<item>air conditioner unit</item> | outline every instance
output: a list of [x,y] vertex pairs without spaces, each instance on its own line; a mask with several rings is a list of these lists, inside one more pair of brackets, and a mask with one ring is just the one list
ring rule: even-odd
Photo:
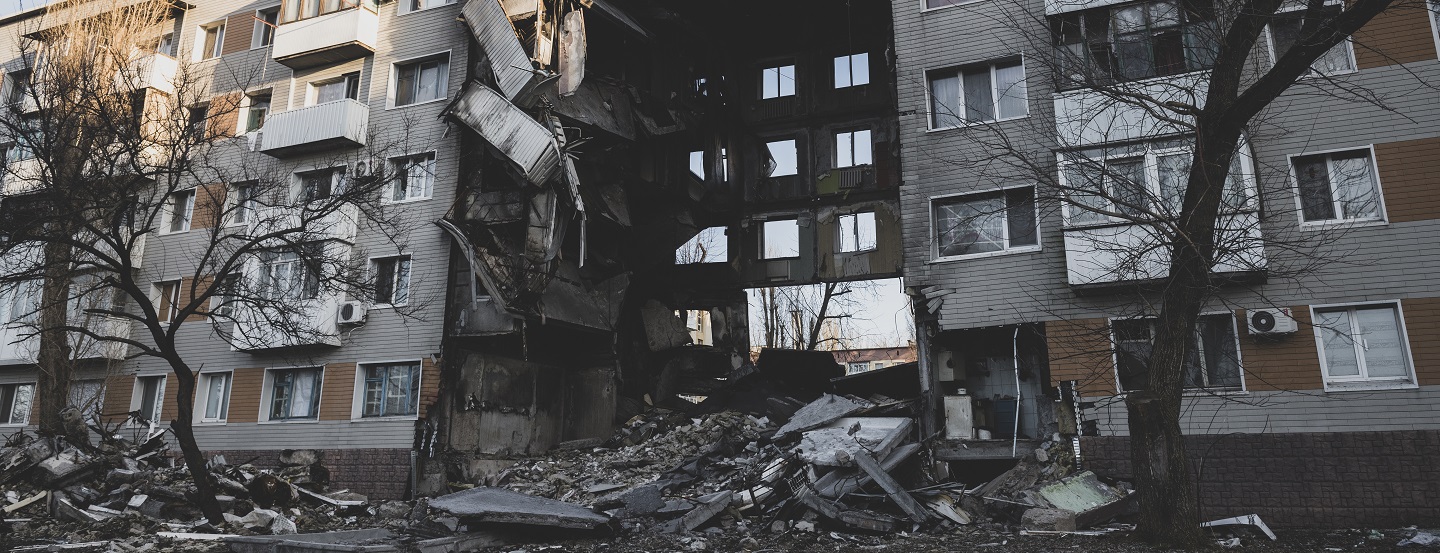
[[350,300],[341,302],[338,307],[337,320],[338,324],[357,324],[364,323],[368,310],[362,301]]
[[1253,335],[1267,335],[1295,333],[1298,329],[1298,325],[1288,308],[1280,308],[1278,309],[1259,309],[1250,311],[1248,315],[1249,332]]

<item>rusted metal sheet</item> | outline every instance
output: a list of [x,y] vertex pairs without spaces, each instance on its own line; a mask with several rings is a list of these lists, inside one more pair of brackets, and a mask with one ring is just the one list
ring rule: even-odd
[[584,13],[582,10],[573,10],[565,15],[561,32],[559,69],[561,74],[558,82],[559,94],[565,96],[573,94],[579,87],[584,78],[587,50]]
[[535,77],[534,67],[504,9],[498,0],[469,0],[461,10],[465,20],[490,61],[499,88],[510,101],[516,99]]
[[520,168],[529,182],[538,186],[543,184],[555,175],[560,165],[559,151],[552,132],[498,93],[479,83],[472,81],[466,85],[455,102],[448,107],[446,112],[479,133],[483,139],[500,151]]

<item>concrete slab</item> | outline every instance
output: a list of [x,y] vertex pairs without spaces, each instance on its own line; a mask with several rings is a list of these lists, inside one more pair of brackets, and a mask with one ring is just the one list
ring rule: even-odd
[[778,440],[789,434],[819,428],[865,408],[872,406],[869,402],[857,401],[844,397],[831,394],[825,394],[820,398],[806,405],[797,411],[775,434],[773,439]]
[[610,522],[609,518],[578,505],[523,494],[499,488],[478,487],[429,500],[430,507],[448,512],[468,521],[522,524],[563,528],[584,529],[595,529]]

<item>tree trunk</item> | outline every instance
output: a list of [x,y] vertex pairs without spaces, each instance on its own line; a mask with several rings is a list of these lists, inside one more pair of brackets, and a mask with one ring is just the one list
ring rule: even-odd
[[207,467],[206,459],[198,446],[193,433],[193,404],[192,399],[195,388],[195,376],[183,362],[172,361],[172,367],[177,383],[176,392],[177,415],[175,420],[170,421],[171,431],[175,436],[187,468],[196,487],[195,495],[192,499],[210,523],[218,525],[225,522],[222,510],[216,497],[216,486]]
[[55,436],[66,434],[60,412],[68,402],[70,386],[73,375],[73,361],[68,332],[62,328],[68,323],[68,297],[70,293],[70,247],[61,241],[52,241],[45,244],[44,259],[45,267],[38,315],[39,347],[37,356],[38,380],[36,403],[39,417],[38,430],[41,434]]

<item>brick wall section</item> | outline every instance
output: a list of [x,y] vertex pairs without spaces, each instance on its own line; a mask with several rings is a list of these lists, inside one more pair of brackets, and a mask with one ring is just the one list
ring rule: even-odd
[[[322,451],[323,457],[322,464],[330,471],[331,479],[329,490],[334,491],[346,489],[366,496],[370,500],[403,499],[409,486],[410,459],[410,449],[333,449]],[[222,453],[228,463],[239,464],[255,458],[252,464],[257,467],[274,469],[278,467],[279,450],[213,450],[204,452],[207,457]]]
[[1236,318],[1240,340],[1241,359],[1247,389],[1253,391],[1300,390],[1318,390],[1324,387],[1319,358],[1308,306],[1290,306],[1292,316],[1297,320],[1299,330],[1293,334],[1258,338],[1250,336],[1248,326],[1248,312],[1242,310],[1237,312]]
[[1436,59],[1436,48],[1429,19],[1430,15],[1421,2],[1398,2],[1378,15],[1353,36],[1355,57],[1358,68],[1362,69]]
[[[1330,433],[1244,434],[1186,437],[1193,470],[1199,469],[1203,458],[1203,475],[1198,478],[1202,518],[1211,519],[1256,513],[1269,525],[1277,527],[1344,528],[1393,528],[1411,525],[1433,525],[1440,517],[1440,466],[1440,431]],[[1127,479],[1130,472],[1128,437],[1091,437],[1081,439],[1086,466],[1105,477]]]
[[1440,218],[1440,175],[1440,163],[1433,153],[1440,150],[1440,137],[1374,144],[1374,148],[1387,217],[1392,222],[1398,223]]

